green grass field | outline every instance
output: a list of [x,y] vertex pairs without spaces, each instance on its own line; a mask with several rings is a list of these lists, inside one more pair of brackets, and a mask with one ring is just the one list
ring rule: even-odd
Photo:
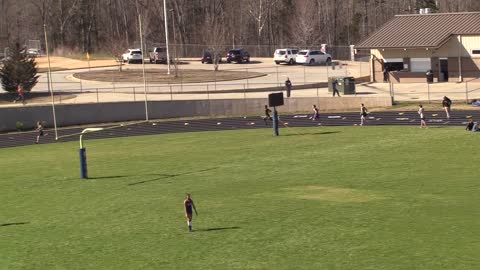
[[[281,130],[282,136],[273,138],[269,129],[175,134],[86,141],[90,180],[79,180],[77,142],[1,149],[0,269],[356,269],[480,269],[480,209],[478,157],[479,134],[465,133],[462,128],[374,127],[323,127]],[[188,233],[182,207],[184,192],[191,192],[200,214],[193,219],[194,233]]]

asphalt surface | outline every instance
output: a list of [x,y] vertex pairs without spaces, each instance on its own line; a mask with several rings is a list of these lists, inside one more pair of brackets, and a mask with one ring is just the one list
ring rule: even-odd
[[[103,125],[104,130],[97,132],[85,135],[85,138],[92,139],[122,137],[172,133],[225,130],[246,129],[254,129],[271,127],[271,121],[269,121],[267,127],[262,117],[239,117],[210,119],[188,120],[178,120],[155,122],[146,122],[131,124],[125,124],[123,127],[119,124]],[[349,112],[339,113],[320,113],[320,119],[317,121],[310,120],[311,114],[280,115],[280,137],[282,134],[282,128],[289,127],[311,127],[334,126],[348,126],[359,125],[360,121],[360,117],[358,112]],[[368,114],[367,119],[366,126],[379,125],[419,125],[420,120],[418,114],[414,111],[390,111],[386,112],[375,112]],[[466,126],[469,116],[476,120],[480,119],[480,111],[452,111],[450,119],[446,119],[444,111],[432,111],[425,114],[429,126]],[[0,134],[0,148],[21,146],[34,144],[37,134],[35,131],[25,132]],[[79,141],[79,133],[86,127],[62,128],[58,130],[59,141],[55,141],[53,128],[44,130],[48,135],[40,139],[40,144],[59,142],[75,141]],[[92,123],[91,127],[99,126]]]

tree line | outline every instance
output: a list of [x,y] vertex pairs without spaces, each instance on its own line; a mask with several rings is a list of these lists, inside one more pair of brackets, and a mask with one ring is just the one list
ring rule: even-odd
[[[335,46],[355,44],[380,27],[396,14],[418,13],[419,8],[429,7],[439,12],[480,11],[480,1],[475,0],[280,0],[166,0],[169,34],[171,42],[175,33],[175,42],[179,44],[226,45],[233,46],[242,44],[262,46],[282,47],[288,45],[307,46],[318,46],[323,43]],[[80,52],[111,52],[113,47],[127,48],[139,44],[139,14],[144,28],[144,36],[148,44],[165,42],[164,6],[162,0],[0,0],[0,46],[4,47],[17,42],[23,44],[28,40],[43,40],[44,24],[46,27],[51,48],[58,52],[74,50]]]

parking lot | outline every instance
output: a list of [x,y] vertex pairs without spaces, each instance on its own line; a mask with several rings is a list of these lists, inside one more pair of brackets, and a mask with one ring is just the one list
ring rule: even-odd
[[[132,101],[145,100],[145,90],[148,95],[147,100],[178,100],[201,99],[238,99],[266,97],[267,93],[284,90],[284,82],[289,77],[293,85],[292,95],[296,97],[322,97],[331,96],[325,84],[330,76],[348,76],[368,78],[370,72],[368,62],[334,61],[334,66],[310,65],[288,65],[284,64],[276,65],[272,58],[252,58],[249,64],[221,63],[219,69],[223,71],[264,74],[262,76],[245,79],[230,80],[216,77],[213,64],[201,64],[200,59],[181,59],[177,73],[180,78],[180,83],[155,83],[147,81],[145,89],[143,82],[117,82],[114,78],[109,82],[75,79],[75,74],[86,72],[109,71],[117,73],[119,64],[112,60],[98,60],[90,62],[90,69],[87,61],[81,61],[73,59],[57,57],[52,57],[52,82],[51,86],[55,94],[55,102],[68,104],[77,103]],[[474,99],[480,99],[480,81],[469,81],[461,83],[440,83],[428,85],[424,83],[408,84],[368,83],[356,84],[357,95],[374,96],[393,96],[396,101],[410,101],[415,102],[431,100],[433,102],[441,100],[444,95],[463,102]],[[186,83],[181,79],[188,70],[198,70],[212,73],[211,80],[198,83]],[[48,93],[48,81],[46,73],[40,73],[39,81],[32,93],[44,94]],[[149,71],[155,71],[159,74],[167,74],[167,64],[151,64],[146,61],[145,68]],[[142,64],[124,64],[119,74],[142,70]],[[49,98],[30,99],[30,103],[40,104],[50,102]],[[45,70],[46,64],[45,56],[37,59],[41,70]],[[21,106],[13,103],[3,103],[4,106]],[[171,65],[171,76],[175,75],[174,65]]]

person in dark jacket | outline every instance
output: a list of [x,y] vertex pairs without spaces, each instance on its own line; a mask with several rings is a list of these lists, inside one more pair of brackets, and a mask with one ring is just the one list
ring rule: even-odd
[[286,93],[287,97],[290,97],[291,95],[292,84],[288,77],[287,76],[287,80],[285,82]]
[[451,107],[452,101],[446,96],[444,96],[442,103],[442,107],[443,107],[446,113],[447,118],[449,119],[450,117]]

